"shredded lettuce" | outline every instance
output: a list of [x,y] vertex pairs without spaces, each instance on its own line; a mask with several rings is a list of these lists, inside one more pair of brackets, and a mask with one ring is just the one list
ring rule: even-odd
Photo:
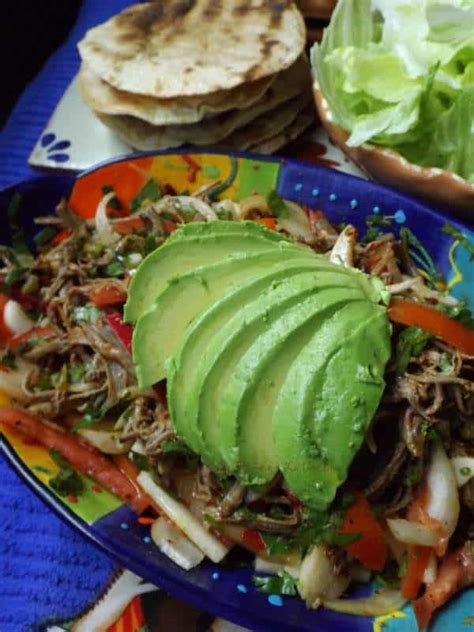
[[474,0],[339,0],[321,44],[316,44],[311,51],[314,76],[327,102],[334,123],[350,132],[349,145],[358,146],[368,142],[395,149],[412,163],[453,171],[470,183],[474,183]]

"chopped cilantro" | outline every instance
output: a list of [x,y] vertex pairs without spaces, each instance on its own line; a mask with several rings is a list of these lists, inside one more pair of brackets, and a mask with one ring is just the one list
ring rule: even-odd
[[203,513],[202,516],[205,522],[211,526],[214,530],[220,531],[223,529],[223,525],[216,520],[213,516],[208,513]]
[[430,334],[427,332],[416,326],[409,326],[400,333],[396,348],[395,357],[396,371],[397,375],[402,375],[406,370],[409,364],[411,357],[420,355],[426,346],[430,338]]
[[17,368],[16,359],[15,355],[11,352],[7,352],[6,354],[2,356],[0,360],[0,364],[5,367],[13,370]]
[[380,227],[391,227],[391,219],[387,216],[382,215],[378,214],[373,214],[367,216],[365,220],[367,227],[373,227],[377,226]]
[[51,374],[45,372],[41,372],[36,383],[33,387],[33,392],[42,392],[50,390],[53,388],[52,378]]
[[361,243],[366,244],[376,240],[383,234],[378,228],[374,227],[369,227],[366,231]]
[[103,314],[102,310],[93,305],[86,305],[84,306],[79,306],[74,308],[72,312],[72,318],[75,322],[82,321],[86,322],[90,324],[96,323]]
[[65,469],[61,469],[54,477],[49,480],[49,486],[61,496],[66,497],[72,495],[77,496],[84,491],[84,485],[82,480],[76,472],[69,468]]
[[[417,485],[422,480],[423,474],[423,463],[421,459],[411,462],[407,467],[405,471],[403,479],[405,484],[413,486]],[[426,435],[422,427],[421,432]]]
[[156,235],[152,233],[148,233],[145,238],[144,243],[144,254],[147,255],[154,251],[157,247],[157,244]]
[[262,533],[268,555],[280,555],[293,550],[300,550],[304,552],[313,544],[319,543],[343,548],[360,539],[361,533],[343,533],[339,530],[342,520],[344,510],[341,508],[331,514],[312,514],[307,522],[301,526],[297,532],[290,538],[278,535]]
[[84,362],[80,364],[71,364],[67,366],[68,374],[68,379],[71,384],[75,384],[79,383],[87,372],[88,368]]
[[35,244],[39,247],[43,246],[49,243],[53,237],[57,234],[57,229],[52,226],[46,226],[34,236],[34,240]]
[[456,228],[451,224],[448,223],[443,226],[442,231],[443,232],[452,236],[461,243],[464,247],[470,254],[471,261],[474,259],[474,246],[468,239],[466,235]]
[[33,262],[33,256],[28,246],[24,232],[20,222],[20,209],[22,197],[18,192],[15,192],[7,209],[7,217],[10,229],[12,248],[19,262],[23,266],[30,266]]
[[104,269],[105,275],[109,277],[120,277],[125,274],[126,270],[122,262],[116,259],[108,264]]
[[84,485],[82,480],[76,472],[72,470],[68,461],[55,449],[49,450],[49,454],[60,470],[54,477],[49,480],[49,484],[60,496],[78,495],[84,491]]
[[146,201],[153,202],[158,201],[162,196],[161,191],[158,185],[154,179],[150,179],[137,194],[131,201],[129,205],[131,211],[136,212]]
[[160,216],[161,218],[168,221],[176,222],[176,216],[169,212],[167,211],[165,211],[160,214]]
[[132,460],[139,470],[143,470],[147,471],[150,470],[150,464],[147,456],[144,455],[134,451],[133,450],[130,454]]
[[260,576],[254,576],[252,579],[258,591],[267,594],[276,594],[294,596],[297,594],[297,580],[287,573],[286,572],[282,572],[275,576],[268,576],[264,577]]
[[276,217],[284,218],[289,216],[289,211],[288,206],[285,201],[275,190],[271,190],[266,197],[266,201],[268,206],[272,211]]
[[[122,209],[122,205],[120,201],[115,194],[108,202],[108,206],[117,210],[121,210]],[[107,184],[102,187],[102,191],[105,196],[109,193],[115,192],[114,187],[111,185]]]
[[448,353],[441,353],[440,356],[439,361],[439,365],[441,373],[452,373],[453,369],[453,365],[451,357]]
[[166,453],[180,453],[186,455],[192,455],[194,454],[190,449],[183,441],[179,440],[165,440],[160,445],[161,452]]
[[3,281],[6,286],[10,286],[15,284],[22,279],[26,272],[26,269],[19,266],[14,266],[6,276]]
[[233,216],[231,211],[227,209],[223,208],[219,208],[217,209],[216,210],[216,214],[219,220],[225,220],[229,221],[232,220]]
[[399,563],[398,572],[398,576],[400,579],[406,576],[408,568],[408,562],[406,554],[405,553]]
[[49,455],[56,465],[61,468],[70,468],[70,465],[68,461],[55,449],[51,449],[48,451]]
[[103,407],[98,409],[92,407],[88,407],[85,412],[83,417],[77,422],[73,425],[71,430],[74,432],[84,428],[88,428],[103,419],[107,410]]

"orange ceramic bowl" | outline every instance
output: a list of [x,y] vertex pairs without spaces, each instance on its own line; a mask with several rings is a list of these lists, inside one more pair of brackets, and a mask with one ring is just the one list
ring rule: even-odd
[[422,167],[411,163],[394,150],[367,144],[357,147],[347,146],[348,132],[334,125],[327,102],[315,81],[313,87],[316,106],[322,123],[332,141],[342,149],[349,158],[353,161],[374,180],[428,200],[436,205],[446,208],[449,212],[470,222],[474,221],[474,185],[469,183],[455,173],[437,168]]

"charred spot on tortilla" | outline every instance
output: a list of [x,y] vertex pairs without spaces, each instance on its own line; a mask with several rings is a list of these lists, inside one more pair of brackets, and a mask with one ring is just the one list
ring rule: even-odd
[[278,46],[278,42],[275,40],[271,39],[267,39],[267,38],[263,33],[260,37],[260,39],[262,43],[261,49],[262,57],[265,57],[271,53],[271,50],[273,46]]
[[223,8],[222,4],[222,0],[210,0],[206,6],[203,11],[203,16],[208,19],[211,20],[217,17],[221,14]]

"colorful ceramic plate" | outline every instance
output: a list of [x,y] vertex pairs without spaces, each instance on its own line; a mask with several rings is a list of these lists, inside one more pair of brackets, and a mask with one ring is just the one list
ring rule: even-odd
[[[351,222],[364,234],[368,225],[381,225],[383,230],[398,233],[401,227],[409,229],[412,255],[423,274],[435,283],[446,284],[455,296],[468,299],[474,310],[474,272],[469,245],[474,246],[474,234],[466,226],[432,211],[421,204],[392,190],[335,171],[290,160],[268,159],[256,156],[210,152],[187,154],[172,152],[156,155],[140,155],[99,166],[75,179],[71,176],[45,176],[0,192],[0,209],[5,211],[15,189],[22,195],[22,219],[29,236],[34,235],[33,216],[52,211],[60,198],[72,192],[71,205],[83,216],[92,217],[105,185],[110,183],[123,203],[127,203],[148,178],[153,177],[161,184],[170,184],[177,190],[193,190],[217,178],[227,185],[222,196],[239,199],[255,191],[264,194],[274,188],[283,196],[324,212],[334,223]],[[135,514],[104,490],[87,480],[87,492],[79,499],[58,497],[47,484],[57,467],[41,447],[27,443],[19,436],[4,430],[2,444],[7,457],[23,477],[54,510],[126,566],[149,581],[203,609],[255,630],[298,632],[368,632],[382,629],[386,632],[415,632],[416,626],[411,608],[376,619],[341,615],[323,610],[309,612],[300,599],[289,597],[269,597],[254,590],[251,579],[252,569],[221,567],[208,563],[190,572],[183,571],[159,553],[149,538],[148,527],[139,524]],[[431,628],[432,632],[469,630],[469,617],[474,611],[474,589],[463,593],[438,616]],[[5,221],[0,228],[1,243],[9,242],[8,228]]]

